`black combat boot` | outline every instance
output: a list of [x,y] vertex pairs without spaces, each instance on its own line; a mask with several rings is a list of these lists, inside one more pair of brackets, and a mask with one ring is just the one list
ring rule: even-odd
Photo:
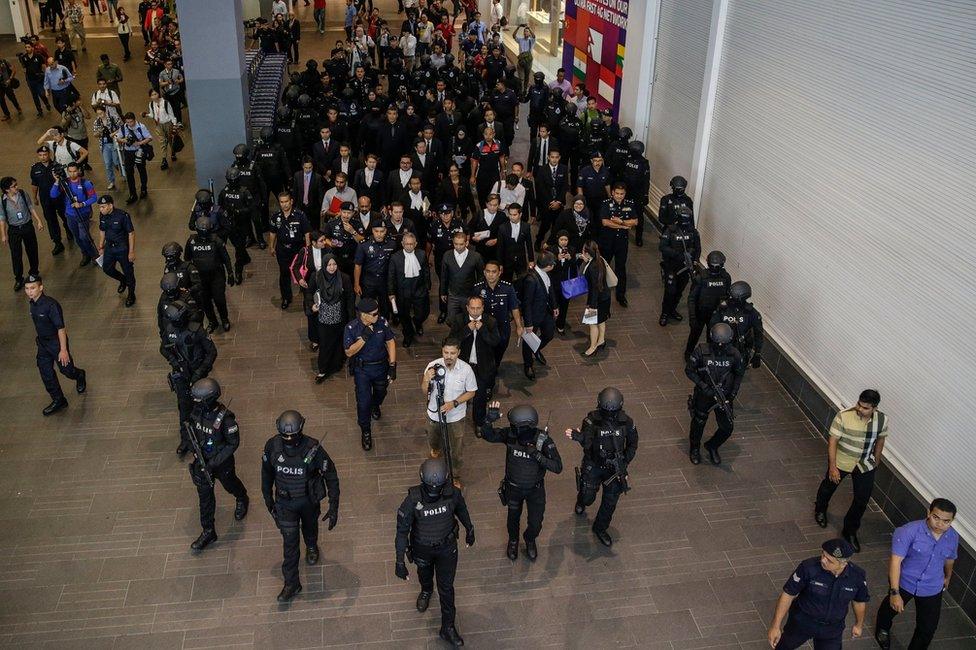
[[197,551],[203,550],[213,542],[217,541],[218,537],[214,529],[210,528],[211,529],[205,529],[195,541],[191,543],[191,549]]

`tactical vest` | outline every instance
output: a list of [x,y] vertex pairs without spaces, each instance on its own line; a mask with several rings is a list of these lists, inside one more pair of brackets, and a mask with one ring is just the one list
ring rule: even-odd
[[703,312],[707,313],[714,310],[722,299],[728,295],[730,284],[730,278],[724,273],[713,275],[706,272],[700,279],[700,283],[698,307],[699,312]]
[[591,420],[595,429],[595,451],[599,460],[606,461],[613,459],[618,455],[622,457],[626,449],[627,441],[626,434],[627,430],[626,423],[619,415],[617,420],[611,422],[606,420],[599,414],[595,417],[591,416]]
[[414,504],[415,511],[414,524],[412,530],[412,540],[415,545],[432,546],[441,544],[453,533],[455,525],[453,490],[450,486],[445,486],[440,498],[432,503],[424,503],[422,496],[422,487],[416,486],[410,489],[409,494]]
[[218,260],[217,249],[220,243],[214,238],[205,241],[199,240],[194,235],[188,243],[188,252],[192,250],[192,256],[193,262],[199,271],[204,273],[216,271],[220,268],[220,264]]
[[271,448],[269,459],[274,468],[274,480],[277,496],[292,499],[302,498],[308,494],[308,484],[311,458],[309,453],[319,445],[314,439],[305,437],[304,444],[294,447],[294,454],[289,454],[280,436],[276,436]]
[[541,464],[532,458],[531,452],[535,449],[542,450],[539,446],[536,438],[534,438],[535,446],[524,445],[516,443],[506,443],[506,467],[505,476],[507,481],[521,489],[530,489],[543,480],[545,471]]
[[191,415],[192,428],[205,458],[210,459],[217,455],[227,442],[223,434],[223,423],[227,415],[228,411],[224,405],[217,403],[213,409],[206,409],[201,406],[196,406]]

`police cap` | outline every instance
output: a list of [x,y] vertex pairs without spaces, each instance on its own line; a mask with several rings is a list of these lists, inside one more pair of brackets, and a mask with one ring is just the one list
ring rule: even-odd
[[378,310],[378,304],[376,300],[372,298],[362,298],[357,302],[356,306],[356,310],[361,313],[369,313]]
[[438,212],[443,213],[449,213],[453,212],[455,208],[453,204],[447,203],[442,203],[438,208]]
[[847,560],[853,556],[855,552],[854,547],[848,542],[841,538],[834,538],[823,543],[821,548],[829,555],[835,559],[840,560]]
[[113,196],[105,194],[99,197],[98,202],[99,205],[114,205]]
[[345,201],[340,206],[340,210],[345,211],[353,211],[356,209],[354,204],[349,201]]

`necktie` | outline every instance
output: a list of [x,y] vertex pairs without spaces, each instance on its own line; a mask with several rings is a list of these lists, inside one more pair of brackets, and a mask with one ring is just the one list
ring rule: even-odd
[[542,145],[540,149],[540,158],[539,165],[543,165],[547,160],[547,149],[548,143],[547,139],[542,140]]
[[310,175],[306,174],[304,177],[303,202],[303,204],[307,206],[309,203],[309,193],[310,179]]

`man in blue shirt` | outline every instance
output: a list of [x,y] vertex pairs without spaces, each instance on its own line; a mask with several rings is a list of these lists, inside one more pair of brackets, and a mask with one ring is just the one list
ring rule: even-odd
[[357,420],[361,430],[361,445],[365,451],[372,450],[371,419],[379,420],[381,416],[380,407],[387,394],[389,383],[396,379],[396,356],[395,335],[388,323],[380,314],[377,301],[371,298],[363,298],[356,304],[357,317],[345,326],[343,344],[351,373],[354,377],[357,407]]
[[[865,571],[850,561],[855,551],[852,545],[843,539],[833,539],[823,543],[821,556],[805,559],[797,568],[785,584],[776,606],[773,620],[768,631],[769,645],[776,650],[794,650],[813,638],[814,650],[841,650],[847,610],[850,605],[855,612],[855,622],[852,628],[852,638],[859,638],[862,633],[867,603],[869,599]],[[788,611],[789,615],[785,629],[780,629]]]
[[47,68],[45,69],[43,86],[45,91],[49,94],[51,101],[58,112],[63,112],[71,95],[72,84],[74,77],[66,67],[57,63],[52,56],[47,62]]
[[[109,195],[104,195],[98,199],[99,213],[99,226],[100,234],[98,248],[102,256],[102,268],[105,274],[119,282],[118,293],[120,294],[128,290],[125,306],[130,308],[136,302],[135,291],[136,281],[134,271],[135,249],[135,236],[131,216],[125,211],[115,208],[113,198]],[[122,269],[121,273],[116,269],[116,265],[120,265]]]
[[51,186],[50,195],[53,200],[62,197],[65,206],[66,224],[69,230],[73,235],[82,253],[81,268],[87,265],[98,256],[89,231],[92,214],[92,207],[98,198],[92,183],[81,176],[79,163],[71,162],[65,168],[65,176],[60,178]]
[[86,372],[75,366],[71,355],[61,306],[56,300],[44,294],[40,275],[27,275],[24,291],[30,300],[30,314],[36,330],[37,356],[37,366],[46,389],[53,400],[42,412],[44,416],[49,416],[67,407],[68,403],[54,371],[55,364],[60,372],[66,377],[76,382],[76,390],[80,395],[86,391]]
[[[134,112],[127,112],[124,116],[124,122],[114,136],[122,149],[122,161],[129,192],[126,204],[135,203],[138,199],[147,197],[147,174],[146,170],[147,154],[150,150],[146,147],[153,139],[148,127],[137,121]],[[140,194],[136,196],[135,175],[137,169],[140,182]]]
[[892,552],[889,564],[889,592],[878,610],[875,637],[879,646],[885,650],[890,649],[890,630],[894,617],[903,611],[908,602],[915,599],[916,625],[908,650],[923,650],[929,647],[939,623],[943,593],[949,584],[958,550],[959,535],[952,527],[957,507],[948,499],[938,498],[932,501],[926,519],[907,523],[895,530],[892,539]]
[[481,297],[485,303],[485,311],[495,319],[498,325],[500,340],[495,350],[496,366],[499,366],[510,342],[512,331],[512,322],[516,323],[516,335],[520,340],[524,330],[520,309],[520,303],[514,286],[510,283],[501,279],[502,268],[499,262],[492,260],[485,263],[483,272],[484,280],[475,284],[472,290],[472,296]]

